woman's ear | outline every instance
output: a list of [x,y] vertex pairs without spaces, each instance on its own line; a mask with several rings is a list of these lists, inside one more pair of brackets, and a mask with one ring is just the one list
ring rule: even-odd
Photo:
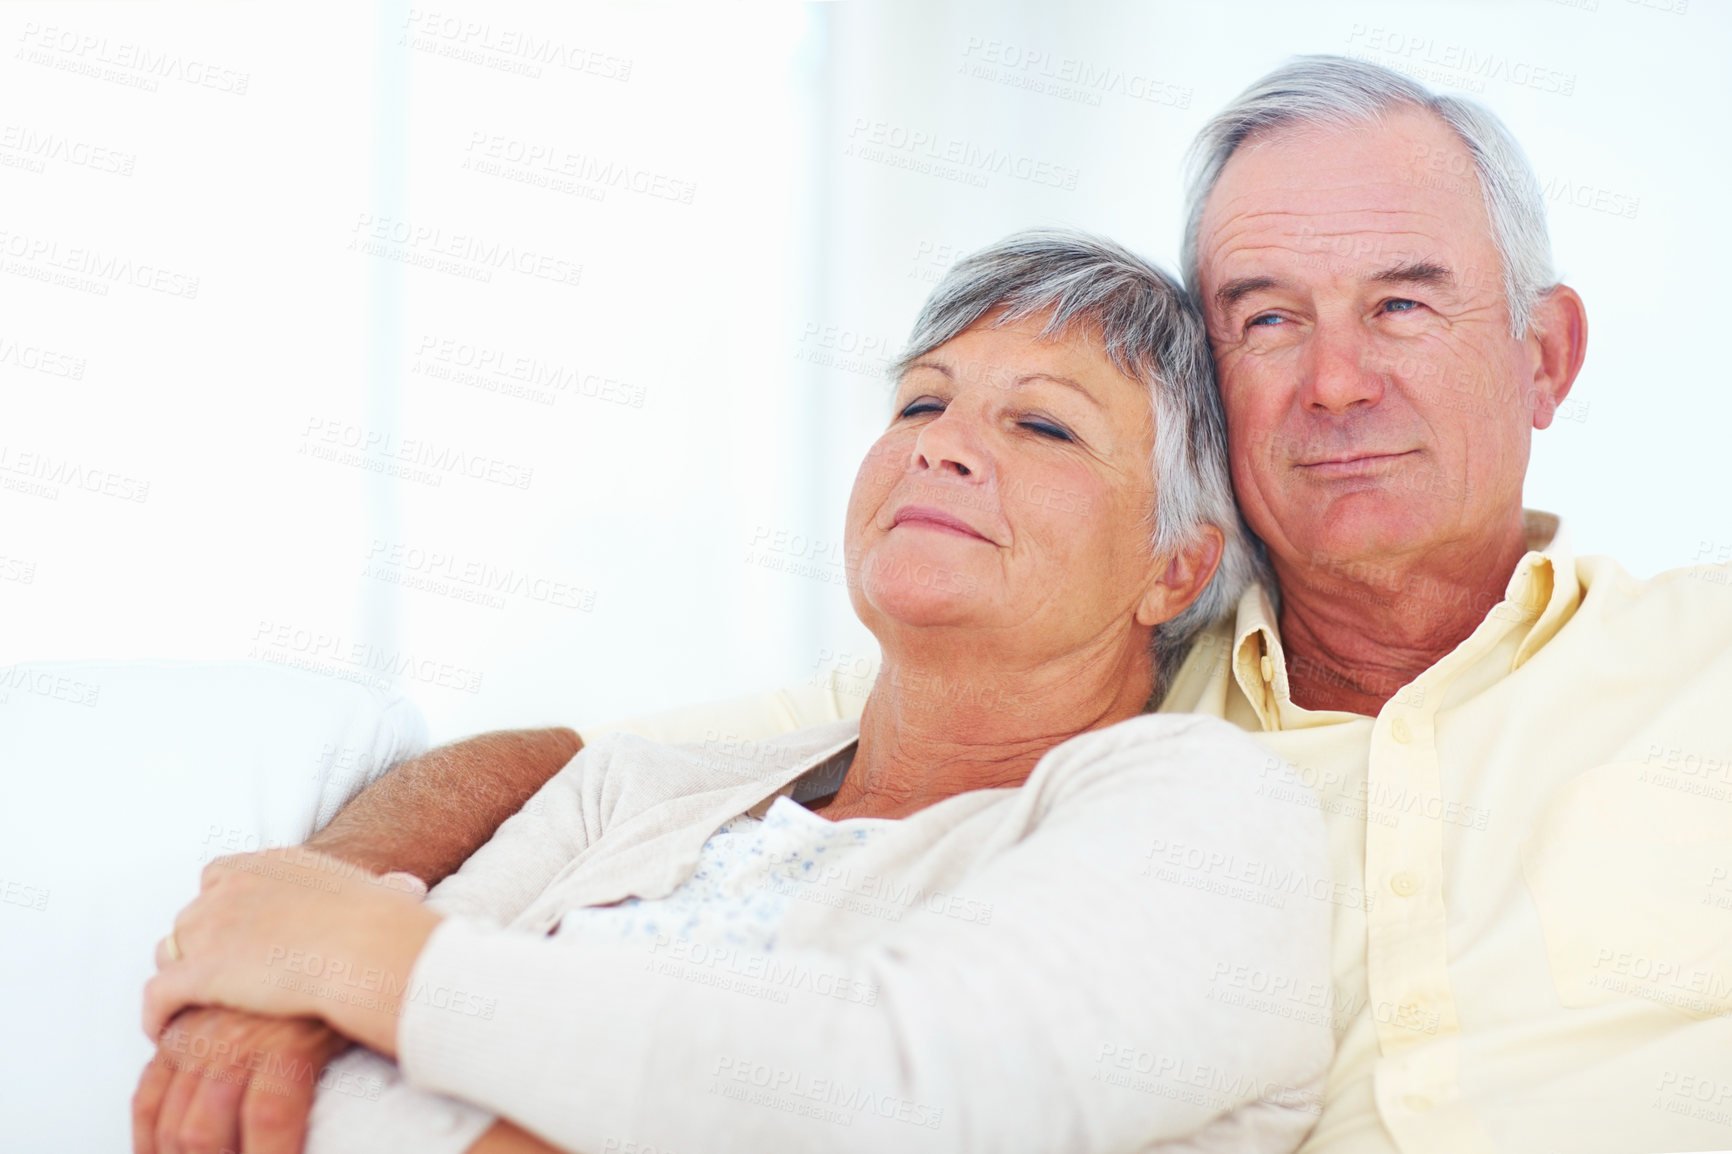
[[1175,618],[1191,605],[1208,584],[1221,560],[1224,544],[1223,534],[1214,525],[1202,525],[1191,539],[1179,548],[1156,575],[1137,607],[1136,620],[1141,625],[1153,627]]

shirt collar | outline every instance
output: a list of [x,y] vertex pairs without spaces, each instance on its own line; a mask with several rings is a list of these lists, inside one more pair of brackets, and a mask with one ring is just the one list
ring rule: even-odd
[[1506,603],[1521,606],[1536,617],[1520,643],[1512,664],[1512,671],[1524,664],[1564,625],[1580,603],[1582,590],[1566,525],[1557,515],[1536,510],[1523,510],[1528,550],[1512,575],[1505,595]]
[[[1486,615],[1503,612],[1529,624],[1512,662],[1512,670],[1521,666],[1560,629],[1580,602],[1581,590],[1564,522],[1557,515],[1537,510],[1523,510],[1523,526],[1528,550],[1516,567],[1506,587],[1504,601]],[[1301,716],[1320,724],[1351,715],[1300,710],[1291,706],[1286,661],[1279,634],[1277,613],[1268,589],[1255,584],[1243,593],[1237,607],[1233,638],[1231,673],[1265,731],[1292,727]],[[1290,703],[1284,717],[1282,703]]]
[[1287,676],[1284,656],[1276,623],[1277,615],[1267,587],[1255,584],[1244,592],[1239,602],[1235,627],[1231,672],[1240,689],[1257,715],[1264,731],[1281,728],[1277,702],[1287,697]]

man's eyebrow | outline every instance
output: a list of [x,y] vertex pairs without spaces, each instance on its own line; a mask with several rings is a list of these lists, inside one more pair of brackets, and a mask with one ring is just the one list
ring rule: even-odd
[[1226,282],[1217,289],[1214,295],[1215,302],[1223,310],[1229,309],[1245,297],[1253,293],[1277,287],[1278,283],[1275,278],[1267,276],[1254,276],[1234,279]]
[[1455,283],[1454,273],[1446,266],[1433,261],[1422,260],[1402,263],[1376,273],[1370,278],[1372,282],[1390,284],[1420,284],[1444,288],[1453,287]]

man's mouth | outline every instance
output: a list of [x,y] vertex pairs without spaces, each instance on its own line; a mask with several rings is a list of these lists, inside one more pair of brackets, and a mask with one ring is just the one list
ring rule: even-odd
[[1338,479],[1377,475],[1403,460],[1416,454],[1417,450],[1394,452],[1354,452],[1338,454],[1312,461],[1298,463],[1295,467],[1314,477],[1329,479]]

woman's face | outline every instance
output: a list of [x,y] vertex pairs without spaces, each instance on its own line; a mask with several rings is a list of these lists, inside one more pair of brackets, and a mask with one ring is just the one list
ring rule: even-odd
[[897,640],[934,640],[946,630],[967,630],[969,644],[1030,663],[1116,639],[1146,646],[1148,628],[1182,610],[1159,580],[1165,567],[1151,554],[1154,422],[1147,388],[1120,373],[1086,332],[1039,341],[1044,316],[999,327],[976,326],[924,356],[900,378],[890,425],[869,452],[856,477],[846,520],[850,594],[857,614],[889,651]]

